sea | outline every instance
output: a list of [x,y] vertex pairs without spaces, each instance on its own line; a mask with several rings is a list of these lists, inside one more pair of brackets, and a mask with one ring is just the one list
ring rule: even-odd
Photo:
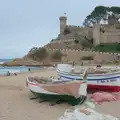
[[[24,66],[9,66],[11,67],[7,66],[0,66],[0,75],[6,75],[8,71],[13,74],[13,73],[17,73],[26,72],[30,69],[31,71],[35,70],[39,70],[41,68],[39,67]],[[0,59],[0,64],[4,64],[2,63],[10,61],[13,59]]]

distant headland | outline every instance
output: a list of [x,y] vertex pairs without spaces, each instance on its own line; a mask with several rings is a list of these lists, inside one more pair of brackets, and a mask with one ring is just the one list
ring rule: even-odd
[[35,47],[30,50],[28,54],[21,59],[16,59],[11,62],[5,63],[7,65],[51,65],[57,63],[69,63],[74,61],[74,62],[79,64],[83,62],[90,64],[104,64],[108,63],[109,64],[114,63],[118,63],[119,65],[120,57],[120,7],[111,7],[97,6],[91,13],[91,14],[87,16],[83,24],[83,26],[78,26],[68,25],[67,20],[67,16],[61,16],[59,17],[60,23],[60,32],[56,39],[52,39],[51,42],[46,45],[42,48],[39,48]]

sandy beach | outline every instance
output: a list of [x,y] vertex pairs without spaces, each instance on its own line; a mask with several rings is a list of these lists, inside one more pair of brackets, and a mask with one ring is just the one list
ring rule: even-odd
[[[50,106],[48,102],[39,103],[37,99],[35,100],[31,100],[29,99],[32,95],[29,90],[26,86],[26,77],[30,75],[39,76],[43,76],[47,77],[51,76],[55,76],[57,75],[54,69],[47,68],[34,72],[32,72],[19,74],[16,76],[0,77],[0,108],[1,106],[0,113],[0,120],[57,120],[65,111],[67,109],[73,106],[66,104],[68,103],[57,104],[59,105]],[[97,105],[96,108],[99,112],[110,114],[116,117],[119,117],[120,119],[120,101],[116,102],[113,102],[103,103],[103,105]]]

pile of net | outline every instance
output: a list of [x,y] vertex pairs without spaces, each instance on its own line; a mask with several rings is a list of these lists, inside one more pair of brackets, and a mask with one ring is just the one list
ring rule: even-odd
[[107,101],[108,102],[112,101],[116,101],[120,100],[120,95],[119,95],[116,93],[100,92],[95,92],[95,93],[91,95],[91,100],[98,104],[100,104]]
[[83,107],[81,108],[81,107],[74,110],[69,109],[65,111],[64,115],[59,118],[58,120],[119,120],[119,119],[114,117],[110,115],[107,115],[99,113],[94,110],[90,108]]

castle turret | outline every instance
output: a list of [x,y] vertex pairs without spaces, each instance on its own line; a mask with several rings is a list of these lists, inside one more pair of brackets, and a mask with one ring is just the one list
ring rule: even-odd
[[93,38],[94,42],[93,40],[94,46],[101,44],[100,43],[100,25],[96,24],[98,25],[94,25],[93,34]]
[[59,18],[60,22],[60,34],[63,33],[65,28],[67,24],[67,17],[66,16],[62,16]]

